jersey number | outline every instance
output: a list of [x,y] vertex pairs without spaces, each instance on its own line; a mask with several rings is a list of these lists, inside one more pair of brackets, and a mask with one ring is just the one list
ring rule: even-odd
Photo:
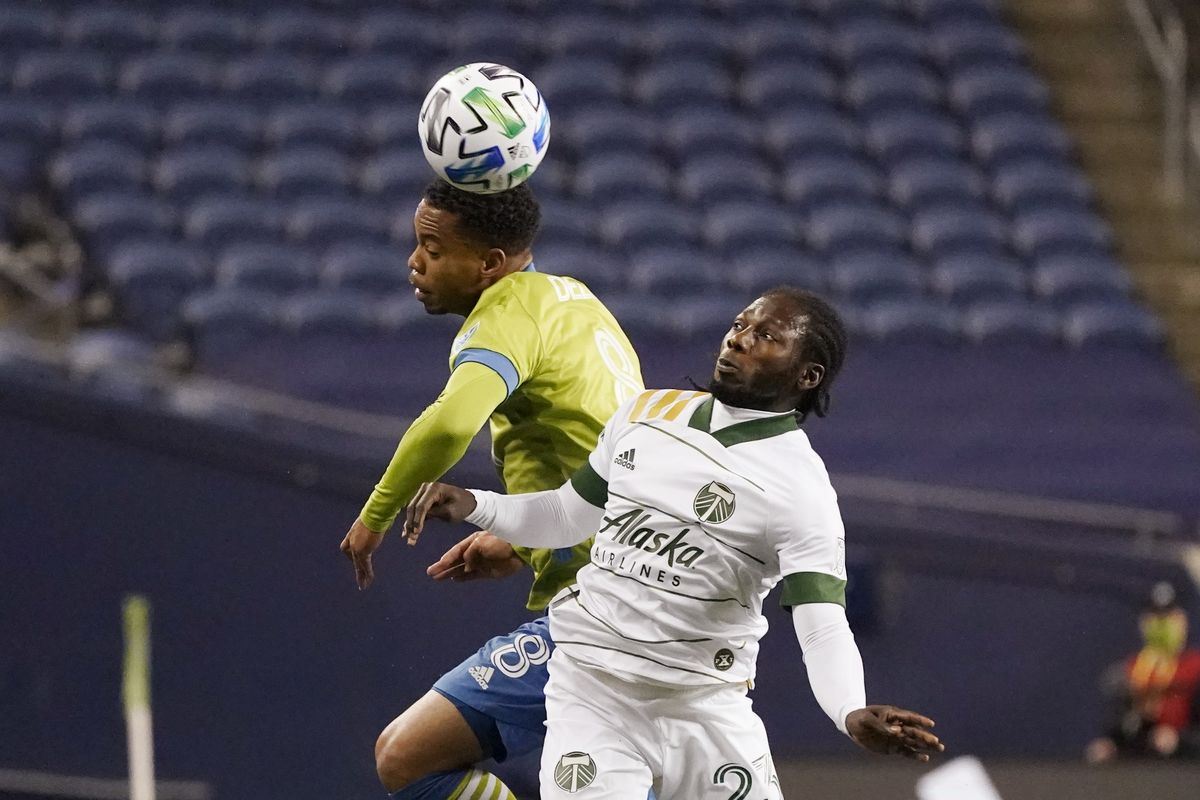
[[731,778],[736,781],[736,788],[727,800],[744,800],[750,793],[753,781],[752,773],[746,768],[736,764],[728,763],[719,767],[714,774],[712,782],[716,785],[723,785]]
[[608,330],[599,329],[595,331],[594,341],[601,358],[616,380],[614,389],[618,405],[644,390],[638,371],[614,334]]
[[518,634],[512,643],[496,649],[491,655],[491,661],[500,672],[509,677],[518,678],[526,674],[530,666],[542,664],[549,660],[551,654],[548,646],[541,636],[529,634]]

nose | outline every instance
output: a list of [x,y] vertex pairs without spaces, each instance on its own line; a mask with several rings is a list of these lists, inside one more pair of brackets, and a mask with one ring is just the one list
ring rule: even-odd
[[419,247],[412,252],[408,258],[407,263],[408,268],[421,274],[424,274],[424,266],[419,257]]
[[730,349],[740,352],[746,352],[749,345],[746,337],[750,335],[748,328],[743,327],[741,330],[731,328],[726,338],[726,346]]

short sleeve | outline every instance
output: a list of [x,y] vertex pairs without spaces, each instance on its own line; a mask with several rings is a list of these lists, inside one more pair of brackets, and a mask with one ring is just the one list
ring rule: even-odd
[[506,394],[510,395],[535,372],[541,358],[542,347],[540,331],[532,318],[512,297],[503,302],[489,307],[482,314],[468,318],[452,346],[450,358],[451,372],[463,363],[478,363],[496,372],[505,383]]
[[577,493],[592,505],[603,508],[607,501],[608,482],[617,442],[629,426],[630,412],[641,395],[637,395],[621,404],[602,429],[596,446],[585,462],[569,480]]
[[789,504],[789,517],[778,533],[776,548],[782,579],[781,606],[790,607],[811,603],[835,603],[845,607],[846,570],[845,565],[845,533],[835,494],[826,482],[826,486],[802,493]]

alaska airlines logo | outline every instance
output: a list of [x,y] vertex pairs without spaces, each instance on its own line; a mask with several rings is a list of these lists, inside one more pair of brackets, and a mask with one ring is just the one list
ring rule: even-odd
[[695,497],[693,508],[700,521],[716,524],[723,523],[731,517],[735,509],[735,494],[728,486],[714,481],[702,488]]
[[674,533],[658,531],[645,525],[652,515],[639,508],[614,517],[604,516],[604,526],[600,529],[600,533],[616,528],[613,538],[614,542],[634,547],[646,552],[666,558],[671,567],[679,565],[691,567],[704,552],[704,550],[687,542],[686,537],[690,527]]

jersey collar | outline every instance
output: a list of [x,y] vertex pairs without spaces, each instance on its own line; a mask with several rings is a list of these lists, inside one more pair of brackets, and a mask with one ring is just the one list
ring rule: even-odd
[[780,415],[749,420],[732,425],[715,432],[710,432],[711,420],[715,399],[709,395],[697,406],[688,423],[689,427],[709,434],[721,444],[726,447],[746,442],[764,439],[800,429],[793,413],[785,413]]

